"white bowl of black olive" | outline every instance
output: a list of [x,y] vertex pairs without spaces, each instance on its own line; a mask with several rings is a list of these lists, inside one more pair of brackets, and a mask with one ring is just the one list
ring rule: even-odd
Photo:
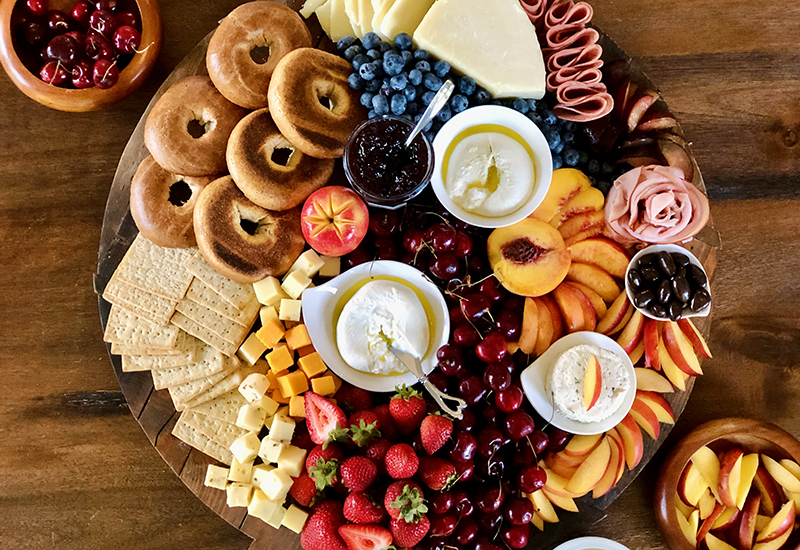
[[625,284],[627,295],[634,307],[647,317],[656,320],[671,320],[676,321],[681,318],[704,317],[710,315],[711,305],[710,285],[707,274],[700,261],[690,252],[681,246],[672,244],[650,246],[638,252],[631,260],[626,271]]

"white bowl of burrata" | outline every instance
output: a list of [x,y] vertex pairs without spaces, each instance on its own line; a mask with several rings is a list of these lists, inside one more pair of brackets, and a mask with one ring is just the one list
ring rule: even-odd
[[552,177],[552,156],[545,137],[533,121],[517,111],[506,107],[489,105],[469,109],[455,116],[442,127],[434,140],[433,145],[436,162],[431,181],[436,196],[446,209],[462,221],[478,227],[493,228],[509,226],[529,216],[545,199]]
[[[557,341],[522,373],[521,382],[525,395],[542,418],[558,428],[577,435],[593,435],[605,432],[619,424],[628,413],[634,401],[636,390],[636,377],[634,367],[629,357],[618,343],[607,336],[593,332],[578,332],[564,336]],[[586,407],[586,384],[597,391]],[[587,383],[587,375],[592,380]]]
[[394,261],[373,261],[356,266],[321,286],[308,289],[303,294],[302,307],[303,317],[313,345],[328,367],[339,377],[355,386],[371,391],[388,392],[403,384],[410,386],[417,383],[417,378],[390,352],[391,347],[420,358],[424,373],[429,374],[437,365],[436,351],[447,342],[450,330],[448,310],[441,292],[428,277],[413,267]]

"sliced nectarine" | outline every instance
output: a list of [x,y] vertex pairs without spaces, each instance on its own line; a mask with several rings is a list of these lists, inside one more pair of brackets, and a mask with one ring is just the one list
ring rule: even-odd
[[616,427],[617,431],[621,436],[625,453],[626,463],[629,469],[633,469],[638,465],[642,458],[643,454],[643,440],[640,429],[634,419],[628,413]]
[[643,368],[635,368],[637,386],[637,390],[661,393],[672,393],[674,389],[671,383],[661,375],[651,369]]
[[588,264],[576,263],[572,263],[568,269],[567,278],[569,280],[584,284],[599,294],[606,302],[611,303],[620,295],[620,288],[609,273],[598,267]]
[[682,391],[685,390],[686,382],[689,378],[689,375],[683,372],[675,363],[667,352],[660,337],[659,338],[658,352],[659,354],[659,360],[664,374],[676,388]]
[[578,512],[578,508],[573,499],[573,498],[555,494],[548,491],[546,486],[541,489],[545,495],[551,502],[554,506],[558,507],[567,511],[574,512]]
[[760,505],[760,510],[766,515],[772,517],[779,509],[783,501],[779,488],[765,467],[758,466],[753,482],[762,497]]
[[621,330],[626,326],[633,313],[634,309],[627,297],[627,293],[621,292],[615,301],[607,309],[607,313],[599,320],[596,331],[606,335],[612,335]]
[[653,391],[637,390],[635,401],[640,401],[653,411],[656,417],[660,422],[668,424],[674,424],[675,420],[673,410],[667,401],[658,393]]
[[554,322],[549,308],[543,299],[539,298],[533,298],[537,304],[537,317],[539,325],[537,333],[537,339],[534,348],[534,355],[541,356],[547,350],[553,341],[554,330]]
[[559,309],[555,301],[550,294],[539,298],[549,310],[553,324],[553,331],[552,342],[554,342],[561,338],[564,334],[564,321]]
[[702,375],[702,370],[691,343],[680,328],[676,322],[670,321],[662,322],[662,339],[668,353],[675,363],[682,371],[691,376]]
[[569,246],[573,261],[593,265],[605,270],[614,277],[620,279],[624,279],[629,261],[628,253],[618,244],[606,238],[598,237],[584,240]]
[[526,298],[523,313],[523,318],[519,341],[519,350],[528,355],[533,353],[537,341],[539,326],[539,315],[537,302],[530,298]]
[[711,528],[714,531],[724,531],[735,524],[739,517],[740,511],[734,507],[728,507],[726,506],[722,513],[715,521]]
[[562,452],[568,456],[575,457],[584,457],[589,455],[600,443],[603,437],[602,433],[593,435],[574,435]]
[[532,516],[531,522],[539,531],[543,532],[544,530],[544,522],[542,518],[538,513],[534,513],[533,518]]
[[584,379],[583,396],[583,405],[586,411],[591,410],[595,405],[599,399],[602,388],[602,376],[600,364],[596,356],[591,354],[587,367]]
[[586,286],[578,282],[570,281],[568,283],[585,296],[591,305],[598,321],[604,318],[607,313],[607,307],[602,297],[593,290]]
[[633,314],[618,338],[617,339],[618,344],[629,354],[639,344],[642,339],[645,318],[642,313],[637,310],[633,312]]
[[544,470],[547,477],[546,479],[545,486],[549,493],[570,498],[579,498],[584,494],[568,492],[566,488],[570,480],[561,476],[546,467],[545,461],[540,461],[540,466]]
[[709,550],[738,550],[732,546],[725,542],[721,539],[712,534],[709,534],[705,537],[705,541],[707,545]]
[[720,469],[720,463],[716,454],[708,446],[702,446],[691,456],[691,461],[698,469],[716,498],[721,502],[718,490]]
[[649,318],[645,318],[643,332],[644,351],[645,357],[645,365],[649,368],[657,370],[661,370],[659,351],[659,322]]
[[559,520],[557,515],[550,501],[544,493],[540,490],[528,495],[528,497],[532,503],[535,511],[546,523],[557,523]]
[[567,246],[571,246],[578,242],[594,237],[601,234],[605,225],[604,210],[593,212],[589,212],[576,215],[568,219],[559,226],[558,230],[567,244]]
[[630,414],[636,422],[652,439],[657,440],[660,432],[660,423],[653,410],[644,403],[643,401],[634,399],[634,401],[630,410]]
[[625,462],[624,453],[621,442],[617,439],[612,437],[607,437],[611,451],[611,455],[607,469],[600,481],[592,490],[592,497],[596,499],[604,495],[616,486],[619,471],[624,469]]
[[800,480],[782,465],[778,462],[765,454],[761,454],[761,459],[766,469],[775,481],[781,486],[787,490],[794,493],[800,493]]
[[644,356],[644,344],[641,340],[638,345],[628,354],[632,364],[637,365]]
[[700,519],[704,519],[711,515],[718,503],[708,487],[707,487],[705,491],[700,498],[697,505],[697,509],[700,511]]
[[702,542],[704,538],[708,535],[712,528],[712,527],[719,517],[725,510],[725,506],[720,503],[716,503],[710,513],[704,518],[703,515],[703,511],[700,511],[700,519],[703,520],[698,531],[696,539],[698,543]]
[[565,323],[567,332],[570,333],[586,330],[586,318],[584,314],[584,307],[582,299],[577,290],[570,286],[561,284],[553,292],[553,296]]
[[566,202],[549,222],[553,227],[557,227],[568,219],[577,215],[600,210],[604,207],[605,199],[602,192],[598,189],[593,187],[589,187],[581,191]]
[[680,500],[690,507],[697,507],[700,499],[708,489],[708,485],[698,468],[690,461],[681,474],[677,487],[677,492]]
[[743,509],[754,480],[759,463],[759,457],[757,453],[752,453],[744,456],[742,460],[741,477],[736,503],[737,508]]
[[757,525],[758,511],[761,499],[761,495],[756,491],[748,495],[742,508],[742,515],[739,527],[738,534],[739,550],[750,550],[753,545]]
[[607,439],[603,438],[599,445],[594,449],[577,470],[567,486],[567,490],[574,492],[587,492],[595,487],[602,478],[609,464],[611,456],[611,448]]
[[548,223],[568,201],[582,191],[591,187],[591,183],[587,176],[579,170],[567,168],[555,170],[552,176],[550,186],[544,199],[531,216]]
[[787,533],[791,534],[795,519],[795,509],[794,502],[791,501],[784,504],[767,525],[758,535],[756,539],[757,543],[762,542],[767,543],[778,539]]
[[736,509],[736,502],[741,481],[741,473],[742,459],[744,455],[743,449],[736,447],[725,452],[720,461],[720,467],[718,493],[723,504],[728,507]]
[[685,518],[681,513],[676,510],[676,515],[680,529],[687,541],[694,547],[696,546],[696,539],[699,526],[699,511],[695,510],[690,514],[689,518]]

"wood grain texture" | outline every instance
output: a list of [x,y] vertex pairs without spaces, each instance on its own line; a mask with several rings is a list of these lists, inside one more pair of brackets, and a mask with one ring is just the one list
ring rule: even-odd
[[[124,102],[96,113],[70,114],[50,110],[24,97],[0,74],[0,175],[0,266],[0,364],[4,374],[0,403],[0,547],[17,549],[103,549],[116,546],[143,549],[246,549],[252,541],[205,507],[170,470],[117,396],[119,389],[103,345],[92,282],[104,206],[119,157],[144,108],[167,74],[238,3],[229,0],[161,2],[165,31],[163,50],[149,82]],[[664,447],[706,420],[736,415],[769,420],[799,436],[800,358],[800,261],[798,257],[800,214],[800,107],[795,99],[800,96],[797,5],[771,1],[761,3],[688,0],[653,3],[636,0],[597,0],[595,21],[631,55],[638,58],[679,118],[702,167],[712,200],[712,212],[723,243],[718,260],[713,331],[710,343],[715,359],[707,361],[683,416]],[[595,524],[588,522],[570,535],[591,534],[615,538],[633,549],[666,548],[655,526],[652,490],[662,455],[658,455],[624,494],[607,511],[607,518]]]

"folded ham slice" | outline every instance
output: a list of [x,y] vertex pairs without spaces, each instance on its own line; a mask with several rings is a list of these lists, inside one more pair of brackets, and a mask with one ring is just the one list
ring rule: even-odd
[[587,122],[599,119],[613,111],[613,98],[607,91],[605,85],[601,83],[587,84],[581,82],[571,81],[563,84],[556,90],[556,97],[558,102],[553,109],[554,114],[561,119],[576,122]]

